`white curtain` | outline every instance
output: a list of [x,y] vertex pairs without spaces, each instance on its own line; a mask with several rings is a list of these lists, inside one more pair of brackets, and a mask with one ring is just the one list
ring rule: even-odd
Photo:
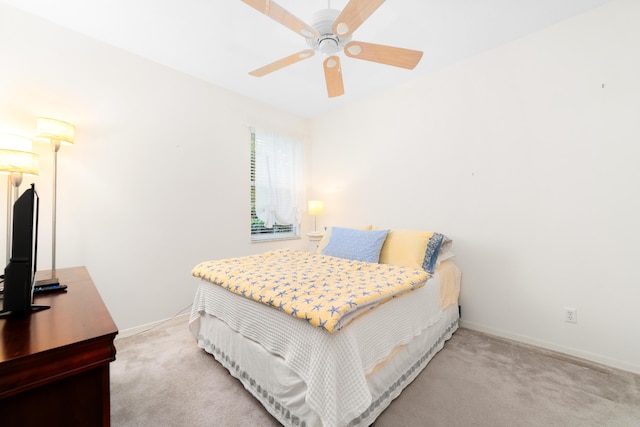
[[272,228],[274,224],[283,225],[299,224],[301,214],[302,192],[302,168],[303,158],[302,154],[303,146],[301,142],[267,131],[256,129],[255,134],[255,204],[257,217],[265,222],[265,228]]

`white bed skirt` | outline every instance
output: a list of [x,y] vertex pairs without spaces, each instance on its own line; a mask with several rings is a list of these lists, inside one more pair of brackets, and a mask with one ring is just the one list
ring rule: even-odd
[[[331,427],[306,402],[307,386],[302,378],[291,369],[281,357],[275,356],[255,341],[246,338],[215,317],[202,312],[197,318],[192,319],[190,326],[199,346],[212,355],[235,377],[240,380],[246,389],[284,426]],[[401,392],[404,388],[412,382],[458,328],[458,306],[451,306],[442,311],[436,322],[430,325],[410,342],[397,348],[388,358],[366,374],[366,381],[372,400],[369,407],[349,422],[347,426],[369,426]]]

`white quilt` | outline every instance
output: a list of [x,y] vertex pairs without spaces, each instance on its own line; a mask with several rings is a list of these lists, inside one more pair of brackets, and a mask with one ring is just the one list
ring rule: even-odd
[[197,288],[191,315],[191,330],[198,339],[198,319],[203,312],[216,317],[228,324],[232,329],[259,343],[268,351],[284,359],[289,367],[299,375],[308,385],[307,403],[322,419],[325,425],[334,426],[347,424],[366,410],[373,400],[366,381],[366,374],[390,356],[394,349],[409,342],[438,320],[441,310],[439,281],[436,276],[419,289],[381,305],[367,313],[365,321],[361,318],[356,319],[347,327],[336,333],[330,334],[301,320],[264,305],[232,293],[202,280]]

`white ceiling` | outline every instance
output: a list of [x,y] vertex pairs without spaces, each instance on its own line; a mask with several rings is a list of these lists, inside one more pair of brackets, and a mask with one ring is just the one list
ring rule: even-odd
[[[248,72],[306,48],[305,39],[238,0],[0,0],[3,2],[94,38],[199,78],[306,117],[310,117],[399,84],[573,16],[612,0],[388,0],[353,34],[353,40],[389,45],[424,51],[423,59],[413,71],[350,58],[340,53],[346,95],[331,99],[327,98],[322,65],[323,58],[320,54],[260,78],[249,76]],[[315,11],[328,7],[328,0],[276,0],[277,3],[307,23]],[[331,8],[342,10],[348,0],[330,0]]]

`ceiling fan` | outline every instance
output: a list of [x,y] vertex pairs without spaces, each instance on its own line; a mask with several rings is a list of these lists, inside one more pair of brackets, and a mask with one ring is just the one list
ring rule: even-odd
[[323,63],[327,91],[329,97],[336,97],[344,94],[344,89],[340,59],[336,54],[342,51],[350,57],[413,70],[422,57],[423,52],[419,51],[383,45],[356,41],[351,41],[352,34],[385,0],[350,0],[341,12],[329,7],[314,14],[312,25],[307,24],[271,0],[241,0],[246,4],[266,15],[305,38],[309,48],[293,54],[250,72],[252,76],[261,77],[295,63],[313,56],[318,51],[328,56]]

